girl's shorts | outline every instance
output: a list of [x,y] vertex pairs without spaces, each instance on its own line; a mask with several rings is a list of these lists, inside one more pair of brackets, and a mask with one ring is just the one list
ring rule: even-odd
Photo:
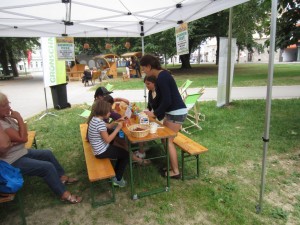
[[183,124],[183,123],[187,116],[187,114],[179,115],[174,115],[166,114],[165,116],[165,120],[173,123],[179,124]]

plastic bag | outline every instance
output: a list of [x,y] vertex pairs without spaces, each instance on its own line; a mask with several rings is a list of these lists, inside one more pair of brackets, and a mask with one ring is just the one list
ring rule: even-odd
[[0,192],[5,193],[16,193],[23,185],[24,180],[20,171],[21,170],[12,166],[8,163],[4,161],[0,160]]

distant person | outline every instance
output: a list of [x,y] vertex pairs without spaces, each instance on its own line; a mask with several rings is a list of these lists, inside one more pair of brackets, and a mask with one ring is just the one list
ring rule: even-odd
[[82,83],[85,83],[91,80],[92,80],[92,74],[90,68],[87,66],[85,66],[85,68],[82,78]]
[[127,76],[127,78],[130,78],[130,67],[131,63],[130,59],[126,59],[125,63],[125,67]]
[[135,64],[135,68],[137,76],[140,78],[142,77],[140,67],[140,63],[138,59],[137,59]]
[[[188,111],[180,95],[178,88],[174,79],[171,74],[167,71],[162,69],[159,59],[151,55],[145,55],[141,58],[140,63],[144,72],[149,76],[155,76],[156,78],[155,86],[157,103],[157,108],[155,108],[153,112],[151,111],[144,112],[150,117],[155,117],[159,120],[163,120],[164,125],[172,130],[176,133],[179,131],[187,115]],[[179,170],[177,154],[175,146],[173,142],[174,141],[174,137],[169,139],[168,146],[170,157],[170,162],[171,166],[170,177],[174,179],[180,179],[181,175]],[[162,175],[166,176],[168,174],[166,172]]]
[[0,92],[0,125],[11,141],[11,146],[0,152],[0,160],[5,161],[15,167],[20,169],[22,175],[35,176],[41,177],[55,194],[62,200],[73,204],[82,202],[82,198],[76,195],[72,195],[65,187],[65,184],[69,184],[77,182],[77,179],[66,176],[64,170],[53,154],[50,150],[25,149],[25,144],[27,141],[27,127],[20,113],[11,109],[7,96]]

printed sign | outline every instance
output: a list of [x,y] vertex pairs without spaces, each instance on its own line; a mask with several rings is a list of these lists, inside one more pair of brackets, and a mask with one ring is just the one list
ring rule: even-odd
[[177,51],[177,55],[182,55],[187,54],[189,53],[189,49],[188,32],[188,27],[187,23],[181,23],[176,29],[175,27],[176,43]]
[[56,85],[66,83],[66,71],[65,62],[63,61],[59,61],[57,60],[56,51],[56,39],[52,37],[44,37],[42,38],[41,39],[41,45],[43,62],[44,84],[45,87],[53,86]]
[[57,50],[57,59],[59,60],[70,61],[74,61],[75,59],[74,42],[74,38],[72,37],[58,37],[56,38]]

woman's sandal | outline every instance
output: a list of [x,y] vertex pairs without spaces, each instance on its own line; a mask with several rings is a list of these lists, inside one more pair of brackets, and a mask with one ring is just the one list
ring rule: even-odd
[[78,195],[72,195],[71,193],[67,196],[69,197],[63,198],[61,198],[61,201],[66,202],[73,204],[76,204],[81,202],[82,201],[82,197],[76,196]]
[[78,182],[78,179],[76,178],[71,178],[67,176],[63,176],[65,177],[60,181],[65,185],[66,184],[72,184]]

